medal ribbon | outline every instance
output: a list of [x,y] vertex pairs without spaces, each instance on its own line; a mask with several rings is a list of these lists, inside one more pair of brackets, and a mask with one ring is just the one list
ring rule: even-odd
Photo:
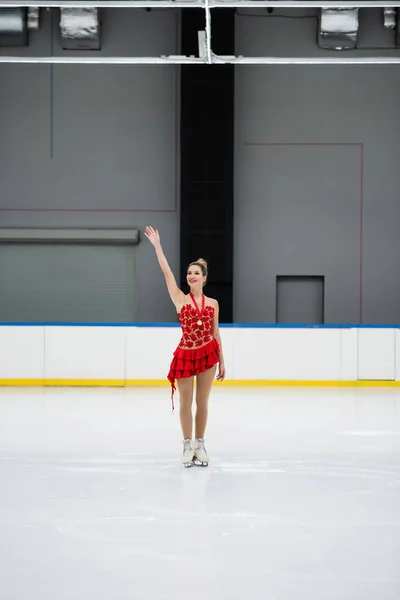
[[202,298],[202,309],[200,313],[200,311],[196,301],[191,292],[190,295],[190,296],[194,304],[199,315],[199,321],[196,323],[199,325],[203,324],[202,323],[201,317],[204,310],[205,304],[205,297],[203,293]]

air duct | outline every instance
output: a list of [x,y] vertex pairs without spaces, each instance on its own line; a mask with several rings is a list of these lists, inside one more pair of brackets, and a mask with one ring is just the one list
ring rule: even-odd
[[0,47],[19,47],[28,45],[28,43],[26,9],[22,8],[0,8]]
[[69,50],[99,50],[101,47],[99,10],[95,8],[61,8],[61,18],[60,22],[62,45],[63,48]]
[[321,11],[321,15],[319,31],[319,47],[326,49],[337,50],[345,50],[356,48],[359,23],[358,18],[358,8],[336,8],[323,9]]

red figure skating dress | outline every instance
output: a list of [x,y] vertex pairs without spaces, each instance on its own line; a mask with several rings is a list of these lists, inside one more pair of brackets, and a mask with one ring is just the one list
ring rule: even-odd
[[182,336],[179,344],[173,355],[173,359],[171,363],[169,372],[167,377],[171,384],[172,388],[172,407],[174,410],[173,396],[176,388],[175,383],[176,379],[186,378],[197,375],[207,370],[219,362],[220,347],[216,339],[212,337],[212,328],[214,313],[214,308],[211,306],[204,306],[205,301],[204,294],[202,300],[202,310],[200,311],[193,296],[190,294],[194,306],[190,304],[185,304],[178,313],[178,317],[182,330]]

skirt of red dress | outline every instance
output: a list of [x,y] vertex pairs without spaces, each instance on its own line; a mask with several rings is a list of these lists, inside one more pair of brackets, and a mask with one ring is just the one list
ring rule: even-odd
[[200,348],[188,349],[177,348],[174,353],[169,372],[167,377],[171,384],[172,388],[172,404],[174,410],[173,397],[176,388],[175,384],[175,380],[192,377],[204,372],[218,363],[219,361],[220,348],[218,342],[213,338],[210,342]]

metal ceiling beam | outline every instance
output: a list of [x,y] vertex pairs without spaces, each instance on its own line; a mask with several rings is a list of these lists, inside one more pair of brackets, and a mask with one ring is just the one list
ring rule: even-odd
[[[79,57],[64,56],[58,57],[34,57],[12,56],[0,56],[0,63],[40,64],[113,65],[156,64],[208,64],[209,60],[207,56],[203,58],[180,56],[138,57],[89,57],[85,56]],[[397,57],[364,57],[348,56],[304,57],[253,57],[231,56],[220,56],[212,55],[210,64],[252,64],[275,65],[383,65],[400,65],[400,51]]]
[[394,65],[400,64],[400,54],[396,57],[346,57],[342,56],[332,57],[248,57],[237,57],[233,60],[225,61],[223,57],[216,57],[214,64],[223,64],[227,62],[235,64],[252,64],[275,65],[375,65],[379,64]]
[[125,0],[87,0],[85,1],[73,0],[0,0],[0,8],[21,7],[58,8],[167,8],[186,8],[190,7],[199,8],[204,8],[206,3],[202,0],[139,0],[135,1]]
[[205,0],[206,2],[205,10],[206,22],[205,36],[206,46],[207,60],[208,64],[212,64],[213,56],[211,45],[211,12],[209,8],[208,1],[209,0]]
[[318,8],[371,8],[400,7],[400,0],[354,0],[207,0],[172,0],[0,0],[0,8],[28,7],[57,8],[61,7],[68,8],[162,8],[168,7],[183,8],[198,7],[207,8],[219,7],[234,8]]
[[400,7],[400,0],[385,0],[381,2],[374,0],[357,0],[353,1],[343,0],[317,0],[313,1],[301,0],[215,0],[209,0],[209,7],[242,8],[312,8],[316,9],[321,8],[334,8],[338,9],[343,8],[373,8],[396,7]]
[[71,64],[80,65],[84,64],[88,65],[123,65],[146,64],[207,64],[207,58],[205,59],[196,57],[174,56],[146,57],[112,57],[100,56],[96,57],[88,56],[75,57],[67,56],[62,56],[58,57],[50,56],[43,57],[5,56],[0,56],[0,63],[27,64]]

